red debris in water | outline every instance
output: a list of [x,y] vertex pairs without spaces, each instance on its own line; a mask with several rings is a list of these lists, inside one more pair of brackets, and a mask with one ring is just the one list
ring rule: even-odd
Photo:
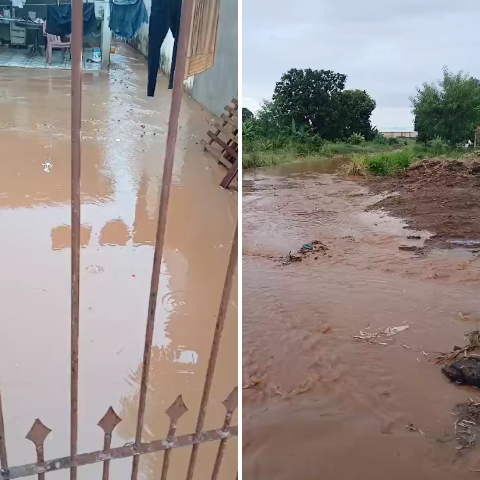
[[145,125],[141,125],[141,128],[144,129],[145,127]]

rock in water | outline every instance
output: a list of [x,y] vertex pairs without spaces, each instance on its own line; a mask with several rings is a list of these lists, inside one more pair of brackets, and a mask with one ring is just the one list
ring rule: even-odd
[[480,359],[474,358],[467,358],[460,360],[454,361],[451,365],[442,367],[442,373],[453,382],[462,385],[468,385],[480,388]]

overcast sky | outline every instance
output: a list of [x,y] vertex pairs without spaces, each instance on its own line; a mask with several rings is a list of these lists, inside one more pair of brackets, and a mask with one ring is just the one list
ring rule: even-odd
[[348,75],[346,88],[366,90],[378,104],[371,118],[373,125],[382,130],[397,128],[410,130],[414,127],[409,97],[414,94],[416,85],[440,79],[443,65],[454,71],[463,70],[480,79],[480,0],[243,0],[243,106],[254,110],[258,108],[262,100],[271,98],[276,82],[290,68],[306,68],[331,70]]

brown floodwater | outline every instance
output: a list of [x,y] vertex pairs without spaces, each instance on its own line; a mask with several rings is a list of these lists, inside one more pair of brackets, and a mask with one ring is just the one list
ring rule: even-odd
[[[390,217],[384,210],[369,212],[364,210],[381,199],[381,195],[371,195],[366,187],[331,173],[337,166],[333,162],[329,169],[305,168],[302,174],[300,165],[244,174],[243,218],[243,473],[247,480],[334,479],[382,480],[386,478],[425,480],[476,478],[480,465],[478,447],[458,455],[453,438],[453,406],[478,395],[478,391],[449,383],[433,360],[436,352],[452,350],[455,345],[463,345],[463,334],[480,323],[480,259],[472,252],[436,250],[425,256],[398,249],[402,245],[420,246],[432,233],[407,229],[404,220]],[[279,259],[313,240],[320,240],[329,248],[326,254],[313,254],[299,262],[283,264]],[[406,324],[409,328],[386,341],[387,345],[371,344],[351,338],[362,331],[372,332]],[[411,424],[423,433],[404,428]],[[421,239],[406,239],[413,234]]]
[[[115,431],[112,445],[120,446],[134,439],[157,212],[171,94],[164,78],[159,78],[155,98],[146,98],[146,61],[125,45],[118,45],[110,73],[86,73],[83,78],[81,210],[81,251],[79,453],[102,449],[103,434],[97,423],[111,404],[123,420]],[[0,221],[3,226],[0,241],[2,268],[0,276],[0,373],[10,466],[36,461],[34,446],[24,438],[37,416],[52,430],[45,443],[46,459],[69,455],[70,299],[70,72],[64,71],[3,68],[0,73]],[[237,193],[219,188],[224,171],[200,147],[211,119],[196,102],[185,96],[181,113],[156,322],[143,441],[165,438],[169,420],[164,411],[180,393],[190,411],[179,422],[178,434],[189,434],[194,430],[237,213]],[[214,429],[222,425],[225,411],[221,402],[237,384],[237,286],[232,291],[205,427]],[[218,443],[201,446],[195,479],[209,479]],[[163,457],[162,453],[141,456],[141,478],[151,480],[160,478]],[[190,451],[186,448],[173,451],[169,478],[185,478]],[[237,441],[229,441],[221,476],[234,479],[237,469]],[[112,461],[111,478],[130,479],[131,459]],[[100,478],[102,465],[79,468],[79,479]],[[53,479],[68,479],[68,470],[47,475]]]

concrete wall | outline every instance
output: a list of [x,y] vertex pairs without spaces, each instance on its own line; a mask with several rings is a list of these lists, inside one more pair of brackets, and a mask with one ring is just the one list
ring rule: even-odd
[[[196,100],[215,115],[220,116],[226,106],[232,98],[237,96],[238,86],[238,0],[221,0],[220,5],[219,19],[215,58],[215,62],[212,68],[201,74],[191,77],[184,82],[185,90]],[[173,53],[174,38],[169,31],[162,45],[160,56],[160,68],[166,75],[170,75],[170,69]],[[131,43],[138,50],[144,55],[148,57],[148,24],[143,24],[137,36]],[[149,14],[151,10],[151,0],[143,0]]]
[[416,132],[381,132],[384,137],[387,138],[414,138],[414,139],[418,137],[418,133]]
[[226,105],[229,104],[233,97],[237,97],[238,87],[238,0],[221,0],[215,57],[215,62],[213,67],[205,72],[195,76],[192,93],[193,98],[214,114],[220,116],[223,112]]

